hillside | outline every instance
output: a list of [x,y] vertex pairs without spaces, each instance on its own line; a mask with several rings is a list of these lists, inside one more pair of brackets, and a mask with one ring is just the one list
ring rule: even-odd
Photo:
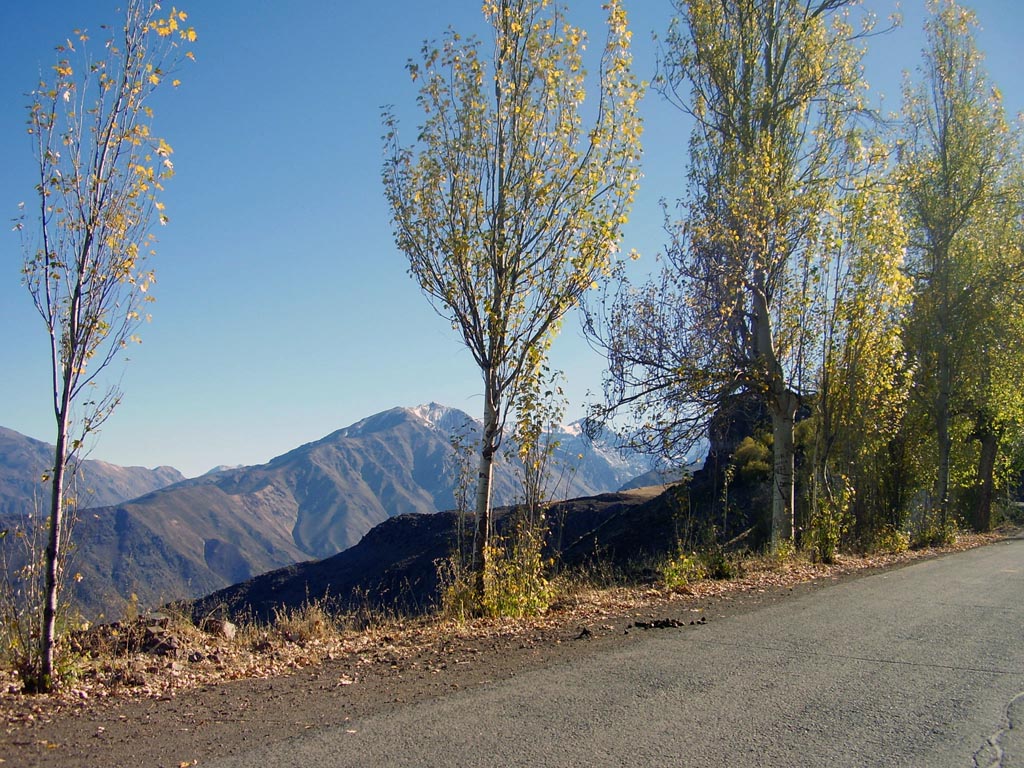
[[[438,604],[437,561],[450,555],[456,540],[459,514],[449,512],[433,515],[403,515],[385,521],[366,534],[358,544],[328,559],[291,565],[226,588],[190,603],[189,610],[198,617],[216,614],[270,619],[278,607],[297,608],[308,600],[328,599],[344,610],[366,608],[415,614],[429,611]],[[546,555],[565,567],[579,566],[600,558],[602,567],[637,568],[676,547],[675,514],[672,495],[663,493],[664,485],[562,501],[549,511],[549,546]],[[508,507],[495,511],[497,531],[501,533],[510,519]]]

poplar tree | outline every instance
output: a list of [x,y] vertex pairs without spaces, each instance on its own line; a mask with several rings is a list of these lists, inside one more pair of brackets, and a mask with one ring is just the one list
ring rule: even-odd
[[[943,529],[951,523],[951,477],[957,445],[958,422],[973,412],[973,430],[982,446],[978,482],[991,495],[990,474],[994,466],[998,424],[1007,413],[996,414],[1000,400],[1007,405],[1007,397],[992,388],[1008,384],[1004,371],[1020,369],[1013,356],[1021,349],[1020,326],[1007,316],[1020,314],[1021,231],[1020,139],[1007,123],[998,89],[990,82],[974,40],[975,14],[951,0],[929,2],[930,17],[926,24],[928,46],[924,53],[920,84],[907,86],[904,96],[904,133],[900,147],[899,172],[910,236],[908,272],[914,283],[914,299],[907,334],[915,360],[917,402],[931,421],[935,455],[933,505]],[[987,528],[987,506],[976,515],[976,526]]]
[[602,321],[591,325],[609,348],[609,367],[606,388],[608,406],[630,405],[652,448],[676,454],[702,436],[712,413],[739,392],[757,398],[771,417],[773,438],[772,547],[794,539],[794,419],[808,384],[804,369],[813,330],[807,323],[824,228],[842,184],[851,114],[861,110],[863,85],[855,32],[843,13],[852,0],[676,0],[679,17],[667,33],[660,85],[665,96],[693,119],[687,193],[680,203],[681,221],[668,223],[671,239],[659,278],[639,288],[625,286]]
[[136,338],[154,277],[146,262],[153,252],[152,224],[167,220],[157,196],[173,172],[171,145],[151,133],[152,110],[149,104],[155,91],[165,84],[178,86],[173,70],[182,57],[193,58],[180,47],[197,39],[183,11],[162,12],[159,5],[141,0],[128,0],[122,28],[113,30],[97,58],[85,32],[78,31],[58,48],[59,61],[31,94],[28,123],[38,169],[34,217],[26,212],[19,221],[25,254],[22,276],[47,330],[54,420],[56,428],[54,462],[48,477],[50,496],[38,654],[32,656],[24,679],[28,690],[47,691],[54,687],[54,653],[59,592],[74,503],[69,489],[85,439],[102,425],[122,399],[117,385],[104,388],[101,376]]
[[861,141],[854,138],[853,166],[845,175],[847,187],[826,227],[813,315],[816,332],[813,396],[810,400],[811,432],[808,460],[810,477],[810,528],[819,557],[829,561],[849,523],[857,522],[861,536],[870,537],[877,527],[894,521],[882,493],[889,444],[902,424],[910,383],[902,333],[911,287],[903,270],[907,239],[897,188],[886,170],[891,148],[880,140]]
[[564,8],[548,0],[487,0],[483,12],[493,31],[493,52],[489,63],[482,56],[480,42],[449,31],[439,47],[424,45],[421,63],[409,63],[412,79],[422,81],[418,102],[425,116],[413,147],[400,144],[394,113],[385,111],[383,183],[391,207],[396,244],[408,259],[409,271],[434,307],[461,336],[480,371],[483,385],[483,425],[476,499],[475,563],[477,596],[483,597],[490,525],[491,475],[508,414],[526,382],[537,373],[562,319],[609,264],[616,252],[638,180],[641,125],[637,110],[641,90],[631,71],[630,34],[620,0],[607,3],[607,36],[598,64],[596,102],[586,107],[593,120],[585,124],[583,107],[588,83],[584,67],[585,33],[568,22]]

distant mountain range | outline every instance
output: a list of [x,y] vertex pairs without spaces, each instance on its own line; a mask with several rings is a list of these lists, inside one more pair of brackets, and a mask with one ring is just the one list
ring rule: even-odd
[[[55,447],[0,426],[0,517],[19,516],[31,513],[37,509],[48,510],[49,487],[41,478],[52,470]],[[184,480],[184,476],[176,469],[167,466],[154,469],[138,467],[124,467],[95,460],[85,460],[80,470],[77,485],[80,508],[106,506],[133,498]]]
[[[413,408],[395,408],[367,418],[258,466],[226,469],[178,482],[132,499],[113,502],[82,514],[75,530],[76,549],[71,569],[84,577],[75,587],[77,600],[85,616],[118,616],[133,594],[143,607],[201,595],[299,561],[327,558],[356,544],[367,531],[393,516],[411,513],[431,513],[454,508],[457,484],[452,434],[459,434],[468,446],[479,433],[479,424],[463,412],[435,404]],[[613,491],[651,468],[649,459],[623,456],[607,441],[589,442],[578,425],[570,425],[556,434],[554,497],[569,498]],[[498,461],[494,478],[494,504],[509,504],[517,500],[518,488],[514,461]],[[0,487],[0,498],[25,496],[25,484]],[[7,467],[1,452],[2,478],[18,476],[29,464]],[[24,456],[26,448],[9,452],[13,457]]]

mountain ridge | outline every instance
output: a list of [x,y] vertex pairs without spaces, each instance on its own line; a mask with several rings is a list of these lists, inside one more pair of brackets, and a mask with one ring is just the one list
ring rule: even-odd
[[[464,446],[471,444],[480,424],[460,410],[431,403],[419,406],[393,408],[365,418],[255,466],[228,469],[180,481],[130,500],[92,509],[78,521],[74,570],[83,577],[73,590],[85,616],[116,616],[136,594],[139,605],[152,606],[174,599],[194,597],[293,563],[329,557],[353,546],[376,525],[397,515],[434,513],[455,508],[458,463],[450,432],[462,430]],[[649,467],[647,460],[619,456],[607,443],[586,443],[581,435],[559,434],[555,463],[564,463],[552,495],[567,498],[614,490]],[[493,485],[495,505],[514,503],[518,493],[514,446],[508,445],[496,466]]]
[[[50,473],[54,458],[54,446],[0,425],[0,517],[22,517],[37,512],[37,505],[47,508],[50,490],[41,477]],[[138,466],[123,466],[96,459],[85,459],[81,464],[78,481],[80,492],[79,508],[84,510],[118,503],[185,480],[185,476],[174,467],[160,466],[152,469]]]

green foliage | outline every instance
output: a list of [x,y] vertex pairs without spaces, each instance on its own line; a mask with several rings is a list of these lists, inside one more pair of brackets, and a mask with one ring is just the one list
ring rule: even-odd
[[476,571],[456,553],[436,563],[441,615],[459,622],[478,615],[517,618],[536,615],[545,612],[554,598],[555,590],[547,575],[554,564],[543,556],[545,527],[543,516],[533,521],[522,515],[510,535],[503,537],[493,537],[485,552],[484,595],[482,600],[476,587]]
[[686,552],[681,545],[675,555],[666,558],[657,565],[659,580],[666,589],[679,590],[693,583],[706,579],[724,580],[736,578],[741,569],[738,561],[727,555],[721,547],[714,546],[698,552]]
[[66,497],[86,437],[94,433],[121,403],[119,387],[98,388],[100,374],[120,356],[127,345],[139,341],[136,331],[147,317],[144,308],[153,299],[148,290],[156,278],[145,264],[154,251],[153,224],[168,221],[158,195],[174,170],[171,145],[152,133],[152,96],[184,58],[194,58],[183,49],[197,39],[185,12],[172,9],[165,17],[158,3],[147,0],[127,0],[123,24],[112,26],[110,38],[90,52],[87,35],[79,30],[57,48],[59,59],[30,95],[28,127],[37,167],[33,221],[23,212],[15,227],[22,233],[23,281],[48,332],[52,406],[56,435],[50,487],[49,526],[45,565],[35,576],[43,581],[36,680],[40,690],[52,690],[60,586],[58,562],[70,538],[64,518]]
[[[66,601],[58,602],[55,620],[52,671],[44,678],[41,639],[46,598],[44,573],[46,566],[46,544],[49,534],[49,525],[34,515],[23,518],[14,528],[0,530],[0,664],[15,670],[26,692],[43,692],[58,686],[74,675],[76,661],[61,641],[69,630],[82,624],[79,617]],[[63,587],[70,547],[64,546],[59,552],[57,564],[57,583]]]
[[664,95],[691,118],[690,170],[680,204],[681,220],[666,222],[672,238],[659,275],[638,288],[621,279],[609,311],[589,324],[608,347],[610,360],[606,383],[607,408],[628,404],[649,449],[678,457],[704,435],[708,423],[720,405],[741,391],[755,396],[773,418],[773,460],[748,464],[751,471],[777,473],[772,486],[772,540],[793,538],[793,419],[810,378],[802,370],[819,328],[809,320],[814,296],[824,289],[820,281],[826,226],[847,183],[847,160],[853,148],[851,117],[862,105],[865,88],[856,38],[871,29],[852,30],[842,2],[819,3],[698,0],[676,0],[677,17],[666,36],[661,74],[656,82]]
[[567,403],[562,387],[564,376],[561,371],[552,371],[543,356],[538,356],[532,369],[524,375],[521,390],[515,402],[516,421],[512,434],[518,449],[519,465],[516,470],[521,492],[520,524],[535,527],[541,523],[548,501],[552,494],[552,483],[569,477],[564,466],[559,473],[552,456],[560,443],[551,436],[562,422]]
[[781,542],[770,551],[769,555],[775,566],[779,567],[783,566],[794,559],[797,553],[796,545],[791,541],[786,540]]
[[881,526],[875,531],[868,547],[869,551],[887,554],[897,554],[907,551],[910,546],[910,537],[907,533],[891,524]]
[[735,558],[728,556],[721,547],[714,547],[704,551],[699,555],[706,572],[706,577],[715,580],[728,580],[733,579],[740,575],[742,568],[739,561]]
[[[951,0],[930,2],[920,80],[905,88],[898,170],[899,190],[910,235],[906,270],[913,281],[914,297],[905,335],[914,364],[913,406],[925,427],[916,439],[933,458],[923,479],[929,481],[940,524],[928,519],[914,538],[938,542],[950,536],[948,521],[957,512],[956,500],[968,498],[963,490],[978,487],[971,516],[978,528],[988,527],[999,450],[1006,450],[1003,433],[1020,431],[1023,407],[1019,382],[1023,370],[1020,273],[1022,268],[1021,132],[1008,124],[998,88],[990,81],[975,41],[978,20],[969,9]],[[977,451],[971,442],[979,441],[987,450]]]
[[850,511],[854,496],[854,489],[847,484],[844,478],[838,489],[820,498],[816,508],[812,513],[808,530],[803,541],[810,551],[813,559],[826,564],[834,563],[844,537],[850,530],[852,523]]
[[659,566],[659,577],[662,584],[667,590],[678,590],[707,577],[707,570],[697,553],[680,553],[668,558]]
[[[449,30],[440,47],[424,46],[421,64],[409,63],[411,78],[422,82],[418,102],[425,115],[413,147],[401,145],[395,115],[386,110],[382,179],[392,215],[396,244],[408,259],[410,273],[436,309],[460,335],[481,372],[484,384],[484,413],[474,566],[484,569],[490,529],[491,468],[511,408],[542,362],[564,316],[609,266],[617,250],[639,179],[641,123],[637,106],[643,90],[631,72],[630,32],[619,0],[607,2],[607,36],[601,56],[596,103],[587,106],[594,119],[588,130],[583,123],[586,76],[581,60],[586,34],[566,22],[561,7],[546,0],[510,0],[484,3],[483,14],[493,29],[493,58],[488,64],[481,55],[481,44]],[[482,569],[476,587],[483,592]]]
[[736,472],[743,481],[751,483],[770,480],[772,473],[772,458],[771,449],[763,437],[752,437],[748,436],[743,439],[734,452],[732,462]]
[[538,615],[547,610],[554,596],[554,590],[546,574],[552,563],[543,558],[543,538],[540,527],[528,526],[517,529],[512,536],[504,539],[495,536],[487,558],[487,570],[485,574],[485,593],[482,606],[485,614],[497,617],[521,617]]
[[956,543],[959,532],[959,527],[955,519],[947,516],[944,520],[941,509],[931,509],[926,512],[913,530],[910,542],[910,548],[915,549],[950,546]]

